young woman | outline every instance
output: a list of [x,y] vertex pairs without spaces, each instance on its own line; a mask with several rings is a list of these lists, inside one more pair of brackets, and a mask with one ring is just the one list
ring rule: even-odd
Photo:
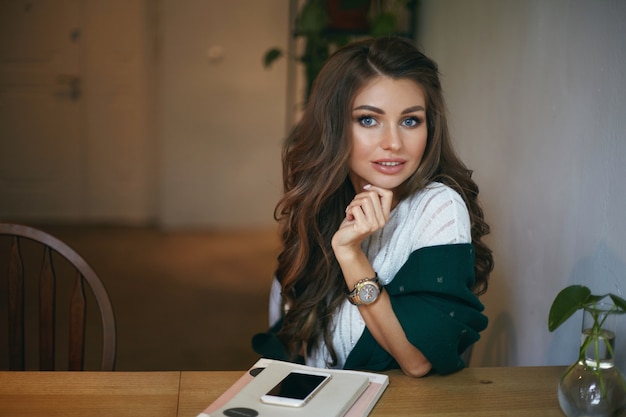
[[485,292],[493,263],[492,252],[480,239],[490,231],[477,200],[478,188],[471,178],[471,173],[452,151],[437,65],[403,38],[388,37],[351,43],[331,56],[316,79],[304,115],[285,142],[282,154],[284,193],[274,213],[280,225],[282,246],[270,299],[270,331],[253,337],[253,348],[265,357],[302,362],[314,366],[380,371],[400,367],[407,375],[422,376],[432,372],[449,373],[464,367],[461,354],[476,341],[488,324],[477,296]]

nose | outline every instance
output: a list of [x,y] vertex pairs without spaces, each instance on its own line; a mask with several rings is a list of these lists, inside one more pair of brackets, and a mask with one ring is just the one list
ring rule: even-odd
[[402,140],[400,134],[395,126],[389,126],[383,133],[381,140],[381,148],[384,150],[398,151],[402,146]]

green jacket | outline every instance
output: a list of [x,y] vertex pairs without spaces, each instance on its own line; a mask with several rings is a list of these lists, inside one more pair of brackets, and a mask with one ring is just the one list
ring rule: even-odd
[[[409,341],[419,349],[432,364],[432,372],[442,374],[454,372],[465,366],[460,356],[464,351],[479,339],[479,333],[487,327],[488,319],[482,312],[484,308],[482,304],[471,290],[474,283],[474,250],[472,244],[451,244],[421,248],[412,253],[393,279],[385,288],[389,295],[395,313],[402,326]],[[343,368],[376,371],[399,368],[396,360],[379,345],[366,327],[347,359]],[[266,357],[281,360],[288,360],[288,355],[276,335],[282,323],[282,319],[266,333],[257,334],[253,337],[252,344],[254,351]]]

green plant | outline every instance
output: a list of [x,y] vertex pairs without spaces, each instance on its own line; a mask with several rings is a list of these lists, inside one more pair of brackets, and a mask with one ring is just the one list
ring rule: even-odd
[[[330,26],[329,0],[305,0],[296,17],[296,36],[305,39],[304,50],[300,55],[290,57],[304,65],[305,75],[305,102],[308,97],[315,77],[327,59],[333,51],[360,36],[377,37],[397,33],[398,13],[408,13],[416,7],[415,0],[338,0],[340,11],[355,12],[362,12],[367,14],[367,29],[340,29]],[[263,59],[264,68],[269,68],[278,59],[284,55],[283,50],[274,46],[265,52]]]
[[[578,361],[570,366],[563,375],[564,378],[578,363],[586,363],[586,351],[591,345],[595,354],[595,366],[591,367],[600,380],[602,394],[604,397],[606,390],[600,366],[601,357],[599,351],[600,341],[604,336],[602,329],[605,320],[611,314],[621,314],[626,313],[626,300],[614,294],[593,295],[587,286],[577,285],[572,285],[563,289],[555,298],[550,309],[549,315],[548,326],[550,332],[554,331],[578,310],[586,310],[593,318],[592,328],[585,332],[585,337],[580,348]],[[600,308],[600,302],[608,298],[614,303],[607,308]],[[614,353],[611,344],[607,344],[611,357]]]

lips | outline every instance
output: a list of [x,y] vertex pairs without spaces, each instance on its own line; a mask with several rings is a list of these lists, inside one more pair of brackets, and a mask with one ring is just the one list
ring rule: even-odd
[[402,170],[406,161],[402,160],[381,160],[377,161],[373,161],[372,164],[375,170],[382,173],[387,174],[396,174]]

